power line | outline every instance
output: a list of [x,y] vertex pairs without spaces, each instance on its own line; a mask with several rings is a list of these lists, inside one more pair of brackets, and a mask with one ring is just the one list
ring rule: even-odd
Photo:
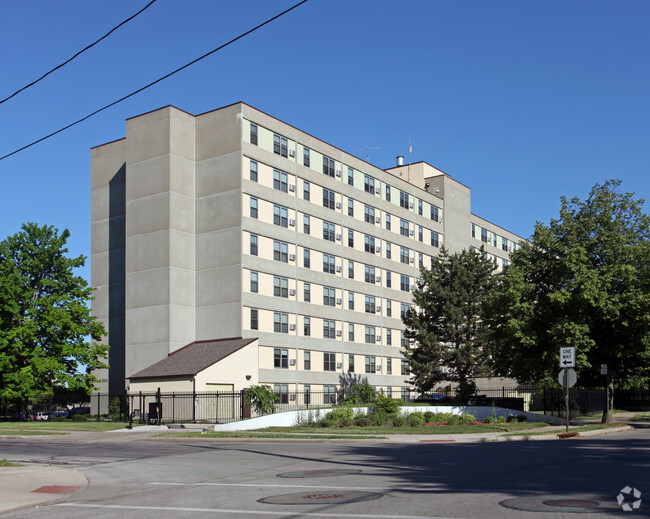
[[69,63],[77,57],[97,44],[106,38],[115,31],[139,15],[158,0],[152,0],[144,7],[139,11],[116,26],[103,36],[80,51],[75,54],[64,62],[58,65],[35,80],[16,91],[12,94],[4,99],[0,100],[0,104],[4,103],[23,91],[33,86],[52,73]]
[[262,23],[232,39],[229,41],[186,64],[131,93],[97,110],[74,122],[31,143],[0,157],[0,161],[20,152],[66,130],[113,106],[143,91],[200,61],[214,53],[226,47],[259,29],[307,2],[309,0],[302,0],[302,1],[285,10]]

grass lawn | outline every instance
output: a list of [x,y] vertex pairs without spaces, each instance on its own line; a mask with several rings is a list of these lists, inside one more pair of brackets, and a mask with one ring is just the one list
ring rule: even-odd
[[36,433],[43,432],[47,433],[53,431],[61,433],[77,431],[94,432],[100,432],[126,428],[126,424],[119,422],[93,422],[89,421],[85,422],[81,421],[76,422],[70,421],[35,421],[31,422],[0,422],[0,434],[12,434],[10,431],[21,431],[14,434],[26,434],[31,431]]
[[650,412],[642,412],[644,413],[639,413],[633,416],[631,420],[634,421],[650,421]]
[[[569,432],[583,432],[593,430],[595,430],[621,427],[621,424],[587,424],[589,425],[577,426],[569,426]],[[566,432],[566,428],[549,431],[530,432],[522,433],[512,433],[506,434],[503,436],[519,436],[550,435],[554,435],[564,433]]]
[[19,467],[23,466],[23,465],[16,463],[11,462],[6,459],[2,459],[1,461],[0,459],[0,467]]
[[[600,420],[602,417],[602,411],[588,415],[582,415],[571,419],[584,420]],[[624,410],[613,410],[613,414],[622,413],[628,412]]]
[[158,438],[180,437],[191,438],[268,438],[291,439],[316,439],[320,440],[343,439],[385,439],[385,436],[353,434],[343,434],[335,433],[331,433],[336,429],[330,429],[326,432],[321,434],[296,434],[273,432],[251,431],[226,431],[167,433],[157,435]]

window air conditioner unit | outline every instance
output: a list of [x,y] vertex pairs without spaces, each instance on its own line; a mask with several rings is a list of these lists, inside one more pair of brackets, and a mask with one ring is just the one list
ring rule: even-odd
[[414,257],[410,257],[410,263],[414,263]]
[[295,220],[293,219],[289,219],[289,225],[293,227],[294,225],[295,227]]
[[378,195],[381,194],[381,189],[380,187],[376,187],[375,189],[375,193]]
[[413,291],[415,288],[415,286],[413,285],[410,286],[410,291]]
[[335,207],[336,205],[336,209],[341,209],[341,202],[336,202]]
[[336,170],[336,177],[341,177],[341,170]]
[[381,282],[381,278],[380,276],[376,276],[376,282],[379,283]]
[[342,267],[340,266],[336,266],[336,272],[340,272],[339,273],[342,271]]
[[295,190],[295,184],[289,184],[289,191],[294,192]]
[[336,335],[338,336],[336,337],[340,337],[342,336],[342,332],[341,330],[337,330]]
[[295,366],[296,364],[296,359],[290,359],[289,361],[289,365],[291,366]]
[[381,223],[381,219],[380,217],[376,217],[375,221],[376,221],[377,224],[380,224]]
[[342,305],[342,300],[341,298],[337,298],[336,301],[337,305]]
[[376,253],[380,253],[381,252],[381,248],[380,247],[376,247]]
[[381,337],[379,334],[377,337],[376,335],[376,340],[377,342],[381,342]]
[[342,363],[337,363],[336,365],[337,369],[341,369],[342,367]]
[[341,241],[342,237],[341,234],[336,234],[336,241]]
[[295,296],[296,292],[296,290],[295,289],[291,289],[290,288],[289,293],[291,296]]
[[379,372],[381,372],[381,365],[377,365],[376,367],[376,371]]
[[296,399],[296,395],[295,394],[291,394],[290,396],[290,400],[293,401],[297,400]]
[[289,260],[291,261],[295,261],[295,254],[289,254]]
[[289,151],[289,156],[291,157],[295,157],[296,153],[295,155],[295,150],[291,149]]
[[381,306],[376,306],[376,310],[378,313],[381,312]]
[[410,236],[414,236],[414,229],[412,229],[409,231],[410,235]]
[[414,206],[414,203],[412,202],[410,202],[409,206],[412,210]]

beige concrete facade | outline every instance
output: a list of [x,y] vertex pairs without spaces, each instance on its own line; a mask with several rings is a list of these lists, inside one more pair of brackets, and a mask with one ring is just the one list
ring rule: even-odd
[[[288,386],[289,391],[319,391],[359,377],[393,394],[408,386],[400,352],[403,342],[400,314],[411,302],[410,292],[418,279],[420,266],[428,267],[443,245],[452,251],[483,246],[500,268],[521,238],[471,213],[471,190],[425,162],[381,170],[242,102],[194,117],[171,106],[127,120],[126,138],[92,150],[92,284],[97,290],[92,312],[109,328],[110,371],[101,373],[101,392],[123,392],[125,379],[191,342],[229,337],[260,338],[254,357],[229,359],[244,365],[211,372],[203,384],[249,385],[254,382]],[[252,381],[239,380],[246,373]]]

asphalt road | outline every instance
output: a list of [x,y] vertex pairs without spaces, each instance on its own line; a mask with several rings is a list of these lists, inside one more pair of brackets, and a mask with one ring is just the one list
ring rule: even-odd
[[[532,442],[452,444],[400,444],[357,442],[269,442],[125,440],[107,435],[97,435],[75,442],[56,437],[3,441],[0,445],[0,457],[72,467],[86,475],[90,486],[55,504],[3,515],[7,518],[135,518],[142,519],[214,517],[229,519],[246,517],[293,518],[374,518],[378,519],[455,518],[576,518],[576,513],[589,513],[601,517],[650,517],[650,428],[588,439]],[[641,508],[625,514],[617,502],[617,494],[628,485],[641,491]],[[623,503],[633,502],[631,493]]]

